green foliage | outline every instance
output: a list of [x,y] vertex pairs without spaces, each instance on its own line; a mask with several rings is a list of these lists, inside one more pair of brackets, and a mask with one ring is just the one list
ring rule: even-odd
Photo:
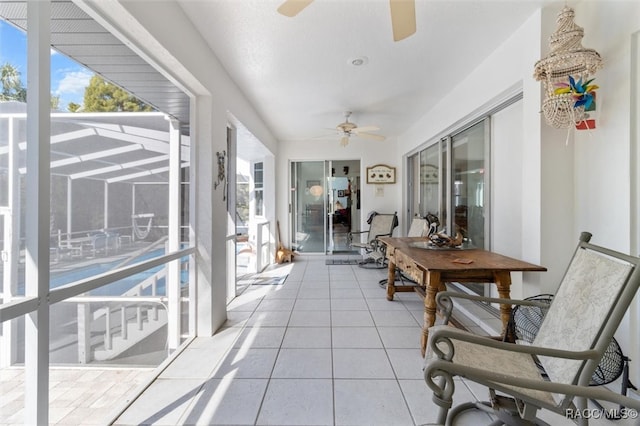
[[[19,72],[16,67],[9,63],[6,63],[0,67],[0,83],[2,87],[2,90],[0,94],[0,101],[10,101],[27,102],[27,90],[22,83]],[[50,101],[52,110],[57,110],[60,102],[60,97],[58,96],[51,95]]]
[[72,102],[70,102],[67,107],[67,110],[70,112],[78,112],[82,106],[82,105]]
[[99,76],[95,75],[91,78],[89,85],[85,88],[83,112],[126,112],[153,111],[153,108],[122,89],[106,81]]
[[2,86],[2,91],[0,94],[0,101],[13,101],[26,102],[27,92],[21,81],[19,72],[16,67],[8,63],[6,63],[0,67],[0,82]]

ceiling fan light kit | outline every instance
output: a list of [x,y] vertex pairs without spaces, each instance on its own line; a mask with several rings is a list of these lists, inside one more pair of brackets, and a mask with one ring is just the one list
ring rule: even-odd
[[378,126],[367,126],[359,127],[354,123],[349,121],[352,112],[348,111],[345,114],[345,122],[341,123],[336,126],[336,130],[342,135],[341,138],[340,143],[343,147],[347,145],[351,136],[355,136],[365,138],[382,141],[386,138],[381,135],[373,134],[367,132],[380,130]]

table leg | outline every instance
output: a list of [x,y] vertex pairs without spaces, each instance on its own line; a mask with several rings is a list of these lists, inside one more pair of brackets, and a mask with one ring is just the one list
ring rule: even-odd
[[[510,287],[511,283],[510,272],[506,271],[494,273],[494,281],[497,287],[499,297],[509,299],[510,297]],[[511,336],[508,329],[508,325],[511,315],[511,305],[500,304],[500,313],[502,324],[502,329],[501,336],[506,338],[507,341],[513,342],[513,336]]]
[[424,304],[424,320],[421,339],[421,353],[423,358],[425,356],[428,339],[429,328],[435,324],[436,312],[436,303],[435,299],[437,293],[440,289],[441,285],[441,280],[440,273],[436,271],[426,271],[426,280]]
[[395,288],[395,278],[396,266],[393,261],[389,260],[388,263],[388,271],[387,288],[386,286],[387,294],[387,300],[391,302],[394,298]]

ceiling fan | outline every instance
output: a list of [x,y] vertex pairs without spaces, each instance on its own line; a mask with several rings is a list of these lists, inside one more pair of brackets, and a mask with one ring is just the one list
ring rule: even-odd
[[[416,32],[415,0],[389,0],[394,41],[400,41],[410,36]],[[285,16],[291,17],[295,16],[308,6],[314,0],[285,0],[277,10],[281,14]]]
[[351,136],[355,136],[365,138],[382,141],[386,138],[384,136],[370,133],[368,132],[380,130],[378,126],[367,126],[359,127],[354,123],[349,121],[349,117],[353,114],[348,110],[345,114],[345,122],[341,123],[336,126],[336,130],[338,130],[342,136],[340,142],[342,146],[346,146],[348,143]]

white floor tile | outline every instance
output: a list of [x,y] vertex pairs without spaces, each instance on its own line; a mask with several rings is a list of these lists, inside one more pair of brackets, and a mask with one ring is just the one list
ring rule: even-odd
[[281,346],[286,327],[263,327],[255,326],[245,328],[234,344],[233,348],[278,348]]
[[267,379],[227,379],[212,379],[208,381],[180,419],[180,424],[191,425],[253,425],[257,419],[259,408],[264,396],[268,381]]
[[333,358],[334,378],[355,379],[394,379],[395,375],[388,359],[386,353],[383,349],[333,349]]
[[289,327],[286,332],[282,346],[284,348],[331,348],[331,327]]
[[336,310],[331,312],[331,325],[334,327],[346,327],[369,326],[373,327],[374,323],[369,311],[342,311]]
[[383,426],[400,425],[414,426],[407,404],[404,399],[397,381],[393,380],[343,380],[335,379],[335,409],[336,425],[379,425]]
[[294,310],[303,311],[325,311],[330,309],[330,298],[326,298],[322,299],[296,299],[295,306]]
[[332,378],[332,356],[331,349],[304,349],[284,348],[279,351],[272,377],[275,378]]
[[369,309],[367,304],[364,299],[331,299],[330,307],[332,311],[340,310],[343,311],[354,311],[358,310],[363,311],[368,311]]
[[383,311],[371,310],[371,314],[376,325],[380,327],[387,326],[420,326],[410,312],[401,310],[395,311]]
[[332,381],[328,379],[272,379],[269,384],[261,410],[256,425],[297,425],[301,426],[312,425],[333,425],[333,396]]
[[261,311],[255,312],[248,318],[246,325],[250,327],[260,326],[267,327],[287,326],[291,313],[290,311]]
[[382,343],[375,327],[338,327],[332,330],[332,344],[333,348],[382,348]]
[[385,348],[414,348],[420,351],[421,328],[416,326],[417,327],[378,327],[379,332]]
[[293,310],[289,323],[290,327],[331,327],[331,315],[328,310],[316,311]]
[[212,348],[187,348],[161,373],[160,377],[168,379],[171,378],[178,378],[182,379],[189,378],[197,379],[200,378],[205,379],[210,377],[215,368],[222,360],[228,349],[220,346]]
[[408,349],[386,349],[387,353],[396,376],[399,379],[423,379],[423,372],[424,360],[422,357],[420,352],[413,348]]
[[204,381],[196,379],[158,379],[141,395],[123,415],[119,417],[115,423],[117,425],[176,425],[186,410],[203,386]]
[[269,378],[274,365],[278,350],[276,349],[257,348],[253,349],[234,349],[230,350],[228,354],[214,371],[213,377],[218,378],[228,377],[233,378]]

